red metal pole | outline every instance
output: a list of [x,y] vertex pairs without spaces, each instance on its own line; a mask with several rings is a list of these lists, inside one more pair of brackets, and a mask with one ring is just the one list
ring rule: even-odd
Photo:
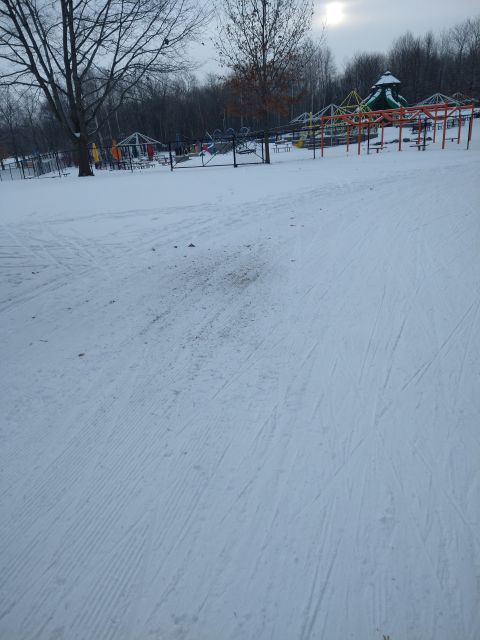
[[461,143],[460,142],[461,137],[462,119],[462,111],[460,107],[458,113],[458,118],[459,124],[458,129],[457,144]]
[[381,127],[381,149],[383,149],[384,145],[384,123],[382,120]]
[[442,151],[445,147],[446,131],[447,123],[448,107],[448,103],[445,103],[444,112],[443,124],[442,145]]
[[437,142],[436,141],[436,137],[437,121],[437,109],[435,109],[435,113],[433,123],[433,143]]
[[[361,151],[361,128],[362,124],[361,123],[361,119],[360,119],[359,118],[358,127],[358,155],[360,155]],[[361,118],[361,115],[360,117]]]

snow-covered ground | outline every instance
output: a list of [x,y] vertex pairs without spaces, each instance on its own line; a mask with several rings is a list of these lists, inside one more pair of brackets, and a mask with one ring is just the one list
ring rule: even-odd
[[101,174],[93,179],[65,179],[1,183],[0,320],[1,324],[0,529],[0,638],[7,640],[168,640],[381,640],[383,633],[393,640],[478,640],[480,626],[480,132],[476,130],[472,150],[415,150],[346,157],[343,150],[329,150],[321,161],[294,150],[272,166]]

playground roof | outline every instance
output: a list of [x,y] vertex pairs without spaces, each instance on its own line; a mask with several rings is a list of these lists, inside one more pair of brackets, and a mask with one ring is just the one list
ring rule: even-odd
[[393,76],[391,72],[387,70],[375,84],[376,87],[384,85],[401,84],[400,80]]
[[416,106],[423,105],[446,104],[456,106],[462,105],[462,102],[455,98],[441,93],[436,93],[418,102]]
[[160,142],[146,135],[139,132],[135,132],[125,138],[121,141],[117,143],[117,147],[128,146],[132,146],[132,145],[136,146],[150,144],[161,144]]

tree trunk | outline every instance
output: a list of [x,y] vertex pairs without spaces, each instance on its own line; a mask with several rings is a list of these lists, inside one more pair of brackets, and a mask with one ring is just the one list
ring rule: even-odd
[[90,164],[90,158],[88,144],[88,142],[85,138],[81,137],[77,141],[76,145],[77,147],[77,157],[78,161],[79,177],[85,177],[94,175]]
[[265,128],[264,133],[264,138],[265,158],[265,162],[266,164],[270,164],[270,158],[269,137],[269,132],[267,128]]

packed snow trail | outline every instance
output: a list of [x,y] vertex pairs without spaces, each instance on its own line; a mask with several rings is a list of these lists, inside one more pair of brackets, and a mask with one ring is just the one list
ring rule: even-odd
[[[479,151],[375,156],[261,167],[98,178],[6,185],[1,233],[2,391],[0,529],[0,638],[59,639],[311,640],[333,638],[411,640],[477,640],[480,635],[480,434],[480,294]],[[129,208],[132,190],[139,204]]]

